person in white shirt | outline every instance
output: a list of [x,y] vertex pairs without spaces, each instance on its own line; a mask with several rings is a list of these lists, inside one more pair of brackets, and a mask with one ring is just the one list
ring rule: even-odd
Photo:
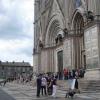
[[[44,75],[43,77],[42,75],[41,84],[42,96],[44,94],[47,95],[46,89],[47,83],[47,81]],[[44,92],[45,93],[43,93],[43,92]]]
[[56,97],[57,87],[57,80],[54,76],[52,80],[53,89],[52,93],[52,97]]

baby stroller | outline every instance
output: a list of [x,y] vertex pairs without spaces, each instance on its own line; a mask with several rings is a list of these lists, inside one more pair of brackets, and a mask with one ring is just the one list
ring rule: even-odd
[[72,79],[71,81],[70,79],[69,85],[69,89],[66,94],[65,98],[69,98],[69,97],[73,98],[76,92],[75,87],[75,85],[76,79]]
[[70,88],[66,94],[65,98],[69,98],[69,97],[73,98],[76,92],[73,90],[71,89]]

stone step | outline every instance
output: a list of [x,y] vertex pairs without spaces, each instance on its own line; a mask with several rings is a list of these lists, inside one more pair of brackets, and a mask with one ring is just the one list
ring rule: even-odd
[[100,82],[99,81],[95,81],[95,82],[90,81],[89,83],[87,82],[88,83],[83,83],[81,84],[80,82],[81,89],[84,91],[90,91],[88,92],[93,91],[94,91],[94,90],[98,92],[100,92]]
[[[89,92],[94,92],[95,89],[96,92],[100,92],[100,80],[91,80],[79,79],[79,88],[81,88],[81,91],[84,93],[89,93],[87,92],[91,93]],[[69,86],[68,88],[68,81],[61,81],[60,83],[62,86],[58,89],[62,89],[64,91],[68,90]]]
[[[88,93],[100,92],[100,70],[96,69],[98,70],[93,70],[87,71],[84,78],[78,79],[79,84],[79,88],[82,93],[86,93],[90,92]],[[62,80],[64,81],[60,81],[59,84],[61,84],[62,87],[58,88],[61,89],[64,91],[68,90],[69,87],[67,86],[69,85],[67,80]]]

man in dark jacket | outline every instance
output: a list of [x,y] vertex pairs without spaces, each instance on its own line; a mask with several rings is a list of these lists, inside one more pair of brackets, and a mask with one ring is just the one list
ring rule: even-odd
[[37,97],[41,97],[40,96],[41,84],[41,75],[39,75],[37,79]]

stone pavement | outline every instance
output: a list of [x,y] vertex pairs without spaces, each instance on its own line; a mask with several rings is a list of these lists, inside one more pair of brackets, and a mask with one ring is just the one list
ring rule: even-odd
[[[0,87],[1,90],[2,88],[2,90],[13,98],[15,99],[13,100],[72,100],[69,98],[65,98],[66,91],[59,89],[57,92],[57,97],[55,98],[50,97],[52,96],[40,96],[40,98],[37,98],[36,95],[36,87],[33,87],[29,85],[25,85],[14,83],[8,83],[4,86],[6,87]],[[74,100],[100,100],[100,93],[96,93],[95,91],[91,91],[90,93],[86,93],[78,94],[75,95]],[[0,100],[4,100],[2,99],[0,99]]]

